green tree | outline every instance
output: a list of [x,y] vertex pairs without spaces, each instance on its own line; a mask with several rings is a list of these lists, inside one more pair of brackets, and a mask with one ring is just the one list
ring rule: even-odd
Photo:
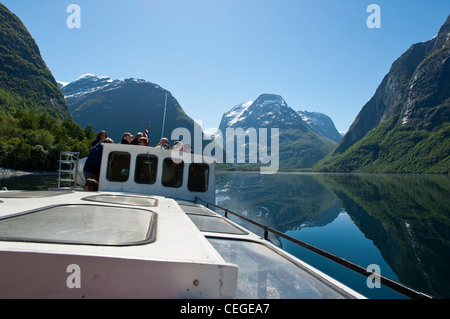
[[6,112],[0,111],[0,166],[15,169],[40,170],[56,170],[58,166],[58,160],[61,151],[75,151],[80,152],[82,157],[88,156],[94,133],[91,127],[87,127],[85,131],[76,123],[71,120],[60,121],[46,113],[38,113],[28,110],[19,110],[14,113],[14,116],[8,115]]
[[69,119],[65,119],[62,125],[62,127],[66,128],[67,132],[70,138],[77,139],[77,140],[82,141],[85,139],[85,133],[83,129],[76,123],[73,121]]

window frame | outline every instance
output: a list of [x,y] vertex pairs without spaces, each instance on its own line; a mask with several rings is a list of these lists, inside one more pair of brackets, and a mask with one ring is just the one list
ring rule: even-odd
[[[173,159],[172,157],[165,157],[163,161],[162,166],[162,170],[161,185],[168,188],[180,188],[183,186],[184,178],[184,164],[185,164],[183,160],[179,159],[176,159],[180,161],[181,162],[177,164]],[[173,164],[181,165],[172,172],[176,175],[171,178],[171,179],[175,180],[176,179],[180,179],[179,184],[175,184],[174,180],[172,184],[168,184],[168,178],[167,174],[169,174],[168,169],[166,165],[166,163],[169,159],[172,162],[170,168],[171,166],[172,168]],[[181,174],[178,173],[181,171]]]
[[[111,151],[108,155],[107,161],[106,162],[107,166],[106,173],[106,180],[110,182],[119,182],[123,183],[128,181],[130,176],[131,159],[132,155],[128,152],[118,151]],[[112,179],[112,177],[110,176],[117,176],[115,175],[111,175],[111,167],[111,163],[115,159],[111,159],[111,156],[116,155],[114,154],[127,155],[128,159],[128,168],[123,168],[120,170],[122,171],[125,169],[129,170],[127,176],[126,174],[126,179]],[[125,176],[121,173],[117,173],[123,175],[121,176]]]
[[[189,165],[188,172],[188,180],[187,187],[189,191],[194,192],[198,192],[203,193],[207,192],[209,188],[209,184],[210,168],[208,164],[204,163],[192,163]],[[191,168],[196,167],[201,167],[206,169],[201,173],[203,173],[204,181],[206,185],[203,186],[206,186],[201,189],[203,190],[194,189],[196,188],[192,189],[191,188],[193,185],[191,181],[195,178],[191,178]],[[206,178],[204,173],[206,170],[207,171]]]
[[[141,153],[143,154],[138,154],[136,157],[135,163],[134,178],[134,182],[141,185],[152,185],[156,183],[157,181],[158,173],[158,169],[159,157],[155,155],[151,154]],[[141,157],[147,157],[147,159],[156,159],[155,167],[154,172],[155,173],[153,178],[151,179],[149,183],[147,182],[139,182],[137,178],[138,170],[138,162],[140,158]],[[150,173],[150,177],[152,177],[152,170]]]

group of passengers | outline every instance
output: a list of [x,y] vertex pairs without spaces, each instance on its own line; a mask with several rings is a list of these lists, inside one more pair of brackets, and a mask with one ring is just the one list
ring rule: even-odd
[[[146,135],[145,136],[142,132],[138,132],[135,137],[130,132],[126,132],[122,134],[122,139],[120,144],[149,146],[149,140]],[[184,152],[193,153],[192,146],[188,143],[184,144],[179,141],[175,141],[172,147],[170,146],[169,141],[166,137],[163,137],[155,147],[157,148],[178,150]],[[95,147],[99,142],[110,143],[115,143],[112,139],[108,138],[106,131],[102,130],[97,136],[95,140],[92,143],[92,147]]]
[[[97,137],[93,140],[91,149],[88,157],[85,163],[83,171],[86,179],[86,183],[84,187],[85,190],[98,190],[98,183],[100,171],[101,161],[103,150],[103,143],[115,143],[112,139],[108,137],[107,132],[103,130],[98,133]],[[124,132],[120,144],[149,146],[149,139],[142,132],[138,132],[135,137],[130,132]],[[184,144],[179,141],[174,142],[173,146],[171,147],[167,138],[163,137],[155,147],[157,148],[171,150],[176,150],[183,152],[193,153],[192,146],[188,143]]]

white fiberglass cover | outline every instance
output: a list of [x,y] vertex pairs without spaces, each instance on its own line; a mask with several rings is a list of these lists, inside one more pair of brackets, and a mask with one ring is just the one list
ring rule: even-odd
[[100,195],[96,195],[87,197],[82,199],[89,201],[105,202],[106,203],[119,204],[137,206],[142,206],[153,207],[157,206],[158,201],[155,198],[139,196],[115,195],[102,194]]
[[73,191],[69,190],[62,191],[62,190],[53,191],[49,190],[33,191],[26,191],[19,190],[21,191],[17,191],[13,190],[15,191],[0,191],[0,198],[41,198],[58,196],[73,193]]
[[0,219],[0,240],[9,241],[52,242],[57,243],[103,245],[130,245],[150,242],[154,239],[156,214],[149,210],[96,205],[58,205]]
[[255,242],[212,238],[208,238],[213,247],[219,252],[226,261],[239,266],[237,299],[252,299],[256,298],[263,299],[338,299],[352,297],[345,292],[315,275],[306,269],[292,262],[265,246]]

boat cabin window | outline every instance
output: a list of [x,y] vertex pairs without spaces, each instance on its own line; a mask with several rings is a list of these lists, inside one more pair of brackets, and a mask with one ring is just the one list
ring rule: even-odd
[[166,158],[163,162],[162,185],[166,187],[175,187],[177,188],[182,186],[183,178],[184,161],[177,159],[174,161],[170,158]]
[[78,244],[116,246],[121,245],[134,245],[148,243],[154,241],[156,230],[156,214],[150,210],[126,207],[118,207],[103,205],[95,205],[83,204],[81,205],[62,205],[52,206],[0,219],[0,240],[6,241],[47,242],[66,244]]
[[208,188],[209,172],[209,167],[207,164],[197,163],[192,163],[189,167],[188,188],[190,191],[197,192],[206,192]]
[[158,159],[156,156],[145,154],[141,154],[137,156],[136,163],[135,178],[135,182],[141,184],[154,184],[156,180],[157,168],[158,163]]
[[108,157],[107,176],[107,180],[117,182],[124,182],[128,180],[130,167],[130,161],[131,155],[126,152],[111,152]]

